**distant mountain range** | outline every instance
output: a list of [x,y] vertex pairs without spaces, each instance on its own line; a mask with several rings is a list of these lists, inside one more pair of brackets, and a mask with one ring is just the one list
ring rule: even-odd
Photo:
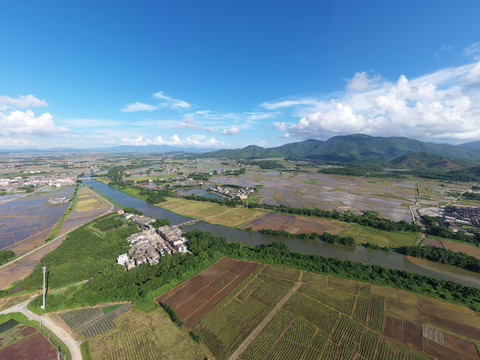
[[403,137],[376,137],[360,134],[336,136],[324,141],[310,139],[304,141],[291,143],[276,147],[268,148],[252,145],[239,149],[226,149],[220,150],[200,148],[184,148],[154,145],[146,146],[120,146],[105,148],[84,149],[62,148],[40,150],[36,149],[8,150],[0,150],[0,153],[31,152],[72,153],[129,153],[133,152],[158,153],[192,153],[199,157],[208,157],[241,160],[250,160],[270,158],[276,158],[299,159],[341,163],[354,162],[377,162],[390,167],[414,169],[420,168],[437,167],[453,170],[462,169],[472,166],[472,162],[480,162],[480,141],[457,145],[428,143]]
[[[220,150],[199,155],[205,157],[236,159],[253,159],[283,157],[290,159],[303,159],[336,162],[369,161],[386,163],[405,155],[415,153],[427,153],[446,158],[473,161],[480,161],[480,142],[469,143],[460,145],[440,144],[429,143],[402,137],[375,137],[359,134],[340,136],[333,137],[325,141],[313,140],[307,140],[271,148],[264,148],[253,145],[240,149],[230,150],[232,149]],[[432,161],[442,161],[439,159],[432,159]]]

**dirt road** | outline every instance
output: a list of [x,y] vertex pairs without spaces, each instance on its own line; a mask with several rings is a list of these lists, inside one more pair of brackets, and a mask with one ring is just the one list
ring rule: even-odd
[[80,347],[80,343],[71,336],[66,330],[59,326],[52,320],[46,316],[41,316],[34,313],[27,309],[27,305],[30,300],[28,300],[13,306],[7,309],[0,312],[0,314],[5,314],[17,312],[24,314],[29,320],[35,320],[41,323],[45,327],[55,334],[68,348],[72,356],[72,360],[82,360],[82,357]]

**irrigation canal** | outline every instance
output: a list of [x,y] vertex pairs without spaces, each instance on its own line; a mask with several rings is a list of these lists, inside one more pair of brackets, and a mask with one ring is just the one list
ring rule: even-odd
[[[359,246],[355,247],[348,247],[340,245],[333,245],[322,241],[318,241],[287,238],[265,235],[255,232],[251,232],[210,224],[203,222],[199,222],[188,226],[183,226],[184,230],[198,229],[212,233],[217,236],[222,236],[231,242],[240,242],[244,244],[253,246],[270,243],[276,240],[280,240],[287,243],[291,251],[337,258],[343,260],[357,261],[366,264],[374,264],[389,268],[397,269],[415,273],[439,279],[453,281],[468,286],[480,288],[480,274],[475,273],[452,266],[433,262],[426,260],[421,260],[420,265],[408,258],[398,253],[373,250]],[[173,213],[166,210],[149,204],[142,200],[133,197],[102,183],[88,177],[82,179],[84,183],[123,206],[136,208],[146,215],[158,218],[168,218],[173,225],[187,222],[193,220]]]

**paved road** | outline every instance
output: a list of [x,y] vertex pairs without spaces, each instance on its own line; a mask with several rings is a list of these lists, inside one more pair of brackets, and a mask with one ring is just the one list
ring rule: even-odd
[[7,309],[0,312],[0,314],[5,314],[17,312],[24,314],[29,320],[35,320],[41,323],[58,337],[68,348],[72,356],[72,360],[82,360],[82,357],[80,347],[80,342],[73,338],[73,336],[64,329],[56,324],[53,320],[46,316],[41,316],[34,313],[27,309],[27,305],[30,300],[28,300],[13,306]]
[[288,300],[295,292],[300,286],[302,282],[301,280],[303,273],[302,271],[296,284],[292,288],[280,301],[274,308],[255,329],[245,340],[230,357],[229,360],[236,360],[265,327],[270,321],[278,312]]
[[[65,236],[79,227],[83,225],[84,224],[81,224],[74,228],[63,234],[58,236],[49,242],[45,243],[30,251],[18,257],[11,261],[0,266],[0,269],[7,267],[22,259],[43,248],[56,241],[57,241]],[[104,214],[99,215],[99,217],[105,215],[110,212],[114,209],[114,205],[108,200],[100,195],[96,193],[89,188],[83,185],[80,186],[82,186],[97,196],[101,198],[105,201],[110,205],[110,208],[103,213]]]

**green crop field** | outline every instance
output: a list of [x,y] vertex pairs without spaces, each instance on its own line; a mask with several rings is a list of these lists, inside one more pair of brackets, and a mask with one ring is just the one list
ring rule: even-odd
[[[466,308],[387,287],[381,287],[342,278],[267,265],[259,268],[233,290],[227,296],[192,327],[194,333],[201,336],[205,344],[217,359],[227,359],[233,354],[242,360],[271,359],[359,359],[372,360],[395,359],[432,359],[436,357],[430,348],[424,348],[421,327],[427,313],[432,315],[434,320],[441,313],[449,319],[452,315],[457,318],[460,325],[468,317],[476,319],[475,329],[460,331],[455,319],[449,327],[450,334],[460,340],[451,343],[448,353],[462,354],[465,350],[458,346],[465,339],[473,348],[477,342],[475,335],[480,328],[477,314]],[[405,309],[413,309],[421,314],[413,319]],[[278,307],[280,300],[284,304]],[[473,319],[467,325],[472,326]]]
[[166,202],[158,204],[158,206],[178,214],[197,219],[218,215],[233,208],[214,203],[208,202],[189,200],[184,199],[180,198],[168,198]]
[[159,309],[151,313],[144,313],[136,310],[132,310],[115,320],[117,327],[113,331],[97,337],[88,341],[88,349],[91,356],[92,360],[103,359],[109,360],[121,359],[125,360],[150,359],[161,359],[170,360],[185,359],[200,360],[206,357],[204,350],[188,336],[189,335],[172,322],[166,313],[163,310]]
[[390,247],[395,248],[405,246],[414,245],[420,236],[418,233],[406,232],[389,232],[377,229],[371,228],[356,224],[353,225],[339,234],[342,236],[350,236],[354,237],[355,241],[359,243],[365,243],[369,242],[382,247]]

